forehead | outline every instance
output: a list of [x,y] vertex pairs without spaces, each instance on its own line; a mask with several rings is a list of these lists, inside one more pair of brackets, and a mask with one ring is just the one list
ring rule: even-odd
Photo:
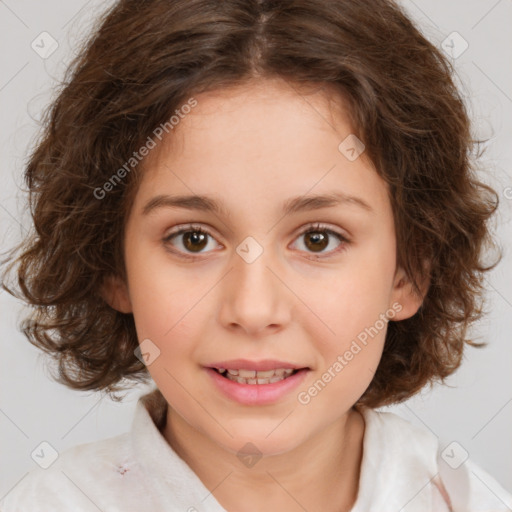
[[144,177],[138,194],[147,198],[161,193],[165,189],[166,193],[208,195],[220,198],[228,210],[236,203],[244,202],[247,207],[253,202],[277,205],[290,198],[308,194],[322,194],[340,191],[346,195],[363,196],[371,203],[387,200],[387,188],[364,153],[352,162],[340,149],[340,143],[354,135],[345,102],[326,87],[317,85],[301,86],[282,81],[264,81],[194,96],[197,105],[187,113],[144,162]]
[[[256,136],[280,133],[279,139],[289,139],[293,136],[309,131],[309,137],[313,130],[320,132],[335,132],[340,136],[346,132],[355,132],[350,125],[348,105],[340,94],[335,92],[334,88],[325,84],[299,84],[276,78],[249,82],[245,84],[195,95],[197,105],[190,113],[183,117],[178,126],[173,131],[173,137],[168,137],[166,142],[174,142],[183,149],[187,149],[185,135],[190,136],[190,130],[203,130],[202,136],[213,136],[236,135],[238,144],[242,143],[241,136],[248,133],[252,134],[254,138],[252,145],[256,149],[259,143],[269,143],[268,137],[258,140]],[[212,125],[218,126],[216,131],[211,131]]]

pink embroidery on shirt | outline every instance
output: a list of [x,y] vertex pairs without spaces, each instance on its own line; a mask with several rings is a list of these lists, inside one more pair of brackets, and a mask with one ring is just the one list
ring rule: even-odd
[[130,470],[129,469],[126,465],[120,465],[118,466],[117,467],[117,472],[123,475]]

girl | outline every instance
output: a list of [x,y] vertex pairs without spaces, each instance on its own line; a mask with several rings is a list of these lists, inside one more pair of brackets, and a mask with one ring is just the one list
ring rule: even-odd
[[154,381],[156,389],[139,400],[130,433],[67,450],[46,468],[31,472],[0,503],[1,511],[279,511],[386,512],[504,511],[512,508],[512,497],[470,459],[454,465],[431,434],[376,408],[405,400],[436,379],[444,379],[460,365],[469,324],[481,316],[482,275],[493,267],[482,264],[483,250],[492,243],[487,224],[498,204],[494,191],[478,181],[472,169],[469,121],[445,60],[392,1],[385,0],[285,1],[121,0],[112,7],[71,69],[68,81],[50,110],[43,138],[32,155],[26,171],[35,230],[16,258],[18,294],[35,308],[23,329],[30,341],[59,360],[60,381],[79,390],[102,390],[115,396],[128,381]]

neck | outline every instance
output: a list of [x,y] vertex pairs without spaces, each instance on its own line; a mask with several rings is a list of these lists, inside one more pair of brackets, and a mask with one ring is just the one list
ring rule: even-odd
[[203,433],[193,428],[177,413],[169,407],[167,411],[167,421],[162,433],[174,450],[191,468],[220,504],[229,512],[255,512],[273,510],[293,511],[320,510],[337,512],[350,511],[357,497],[364,433],[364,420],[360,412],[353,408],[342,417],[291,450],[281,454],[264,456],[253,465],[246,467],[241,463],[236,454],[224,448]]

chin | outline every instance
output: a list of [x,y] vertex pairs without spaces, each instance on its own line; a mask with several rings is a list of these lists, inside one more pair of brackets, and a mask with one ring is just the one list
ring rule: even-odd
[[273,420],[261,421],[248,421],[240,420],[232,423],[227,429],[233,436],[232,438],[223,431],[224,435],[211,437],[213,441],[222,446],[227,450],[240,457],[246,451],[250,452],[253,451],[262,456],[268,456],[277,455],[291,451],[305,441],[307,437],[305,430],[296,426],[290,425],[285,427],[286,420],[280,424],[281,420],[277,421]]

